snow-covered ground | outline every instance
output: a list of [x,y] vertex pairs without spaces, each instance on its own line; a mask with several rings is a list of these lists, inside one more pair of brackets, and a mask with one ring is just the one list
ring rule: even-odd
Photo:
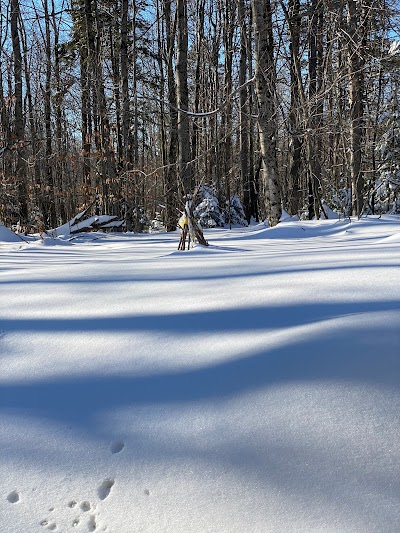
[[0,242],[0,533],[88,532],[127,533],[395,533],[400,531],[400,217],[386,217],[355,221],[285,222],[270,230],[259,224],[250,228],[209,230],[206,234],[211,247],[177,252],[178,234],[78,236],[71,241],[60,240]]

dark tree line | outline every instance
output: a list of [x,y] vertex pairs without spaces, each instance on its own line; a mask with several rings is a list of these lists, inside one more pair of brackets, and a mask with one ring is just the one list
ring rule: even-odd
[[90,205],[97,214],[115,215],[126,221],[127,230],[141,231],[145,220],[159,216],[168,230],[174,230],[185,198],[203,184],[212,187],[222,206],[235,194],[241,198],[247,219],[267,218],[271,226],[279,222],[282,210],[308,218],[326,216],[326,208],[334,208],[346,215],[400,211],[400,127],[399,94],[400,40],[396,3],[382,0],[80,0],[1,1],[0,20],[0,218],[5,224],[37,229],[58,226]]

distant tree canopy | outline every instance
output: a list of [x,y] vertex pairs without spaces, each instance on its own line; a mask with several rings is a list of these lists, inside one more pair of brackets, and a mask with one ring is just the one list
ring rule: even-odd
[[241,202],[246,220],[266,218],[272,226],[278,222],[282,211],[308,218],[321,217],[325,204],[345,214],[400,212],[400,51],[399,14],[395,0],[339,0],[238,0],[234,1],[186,0],[8,0],[0,2],[0,218],[7,226],[17,225],[34,230],[59,226],[91,204],[95,215],[110,215],[123,219],[128,230],[141,231],[144,219],[157,219],[169,230],[174,230],[187,195],[203,185],[213,191],[217,204],[226,206],[234,196]]

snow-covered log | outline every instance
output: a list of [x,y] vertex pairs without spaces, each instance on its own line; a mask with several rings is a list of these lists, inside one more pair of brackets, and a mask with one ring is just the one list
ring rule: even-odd
[[86,210],[76,216],[65,224],[47,232],[53,238],[65,235],[74,234],[81,232],[92,231],[105,228],[119,228],[123,226],[123,221],[119,220],[117,216],[105,215],[92,216],[85,218],[87,211]]

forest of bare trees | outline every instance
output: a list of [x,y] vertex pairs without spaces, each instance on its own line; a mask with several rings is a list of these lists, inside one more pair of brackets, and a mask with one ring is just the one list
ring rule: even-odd
[[324,217],[327,207],[348,216],[367,213],[400,212],[400,58],[399,15],[393,0],[5,0],[0,3],[0,220],[8,226],[34,232],[60,225],[90,206],[94,213],[113,215],[124,221],[127,230],[142,231],[148,221],[158,217],[167,230],[174,230],[186,197],[203,184],[211,188],[223,207],[236,195],[241,199],[247,220],[267,219],[272,226],[278,223],[283,209],[302,218]]

